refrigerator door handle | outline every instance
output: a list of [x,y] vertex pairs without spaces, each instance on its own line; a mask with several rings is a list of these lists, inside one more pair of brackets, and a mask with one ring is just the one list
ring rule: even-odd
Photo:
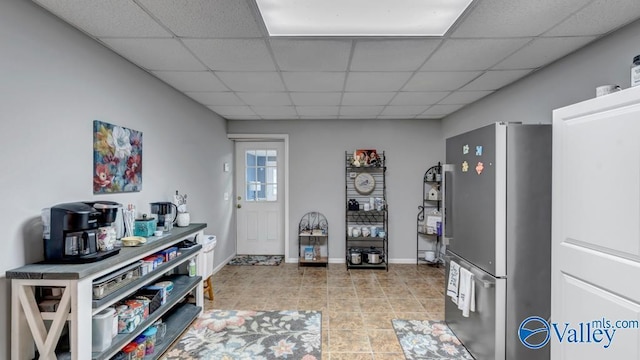
[[461,258],[450,253],[445,256],[445,262],[455,261],[456,263],[470,272],[474,275],[474,281],[481,283],[484,288],[490,288],[495,286],[495,278],[477,269],[477,268]]
[[453,231],[453,206],[452,208],[453,200],[453,194],[451,190],[452,188],[453,176],[455,168],[453,164],[443,164],[443,175],[442,189],[444,208],[443,217],[444,221],[443,232],[443,237],[447,240],[445,240],[447,245],[451,239],[452,241],[454,236]]

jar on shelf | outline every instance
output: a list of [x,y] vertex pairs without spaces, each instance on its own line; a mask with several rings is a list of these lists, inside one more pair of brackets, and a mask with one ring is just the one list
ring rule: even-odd
[[640,85],[640,55],[638,55],[633,58],[633,61],[631,67],[631,87],[635,86]]

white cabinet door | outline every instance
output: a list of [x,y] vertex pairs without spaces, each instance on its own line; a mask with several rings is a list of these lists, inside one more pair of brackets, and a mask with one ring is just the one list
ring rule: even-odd
[[640,331],[637,327],[640,319],[640,179],[640,86],[556,110],[553,115],[553,184],[552,269],[552,312],[549,327],[552,359],[640,359]]

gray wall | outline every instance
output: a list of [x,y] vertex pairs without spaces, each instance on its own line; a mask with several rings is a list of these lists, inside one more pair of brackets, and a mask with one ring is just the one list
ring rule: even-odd
[[421,204],[423,175],[428,168],[444,158],[441,146],[442,136],[439,120],[340,120],[264,121],[228,121],[228,133],[272,134],[283,133],[289,134],[290,146],[290,237],[289,241],[290,257],[294,259],[297,255],[297,226],[302,215],[309,211],[318,211],[324,214],[329,222],[330,248],[330,261],[343,260],[345,256],[345,175],[344,160],[345,152],[363,148],[384,151],[387,159],[387,192],[390,211],[389,220],[389,258],[396,262],[415,262],[416,252],[416,223],[417,207]]
[[489,96],[443,119],[443,133],[445,138],[497,121],[514,121],[526,123],[552,123],[552,110],[561,107],[595,97],[595,88],[600,85],[611,84],[619,84],[623,89],[630,86],[630,68],[633,57],[640,54],[640,20],[631,24],[564,58]]
[[[231,228],[233,211],[231,202],[222,200],[224,191],[232,192],[232,173],[223,173],[223,162],[232,162],[233,144],[226,137],[226,122],[204,107],[197,104],[34,5],[30,1],[4,0],[0,2],[0,123],[3,129],[0,133],[3,154],[0,158],[0,189],[4,207],[0,221],[0,236],[2,243],[0,254],[0,318],[0,359],[8,359],[10,346],[10,286],[4,275],[5,271],[42,259],[42,230],[39,218],[41,209],[58,203],[85,200],[108,200],[136,204],[139,210],[149,212],[149,201],[169,200],[176,189],[189,195],[192,222],[208,222],[207,232],[218,235],[217,264],[234,253],[235,245],[228,240],[235,239],[235,228]],[[92,123],[95,119],[143,131],[143,190],[137,193],[94,196],[92,190]]]

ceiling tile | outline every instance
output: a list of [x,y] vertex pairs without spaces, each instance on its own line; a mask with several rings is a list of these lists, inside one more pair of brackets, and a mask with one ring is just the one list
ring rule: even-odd
[[417,72],[410,81],[404,86],[403,91],[438,91],[455,90],[464,85],[482,73],[478,71],[468,71],[464,72]]
[[428,105],[422,106],[416,106],[406,105],[404,106],[388,106],[382,111],[381,116],[414,116],[419,114],[425,111],[429,107]]
[[200,60],[212,70],[227,71],[238,71],[242,70],[253,71],[272,71],[276,69],[264,40],[260,39],[184,39],[183,41],[186,47],[190,49]]
[[414,71],[419,68],[440,43],[440,40],[357,40],[353,56],[349,70],[356,71]]
[[280,70],[285,71],[346,71],[351,49],[351,41],[345,40],[312,40],[272,39],[270,42],[273,53]]
[[488,71],[467,85],[460,89],[464,91],[473,90],[496,90],[513,82],[523,77],[533,70],[500,70],[498,71]]
[[436,103],[442,99],[451,92],[441,92],[435,91],[433,92],[399,92],[396,96],[391,102],[390,105],[431,105]]
[[392,98],[395,94],[395,92],[345,92],[342,101],[342,105],[387,105]]
[[340,116],[377,116],[384,108],[384,106],[340,106]]
[[472,11],[463,19],[452,33],[450,37],[466,37],[470,38],[487,37],[522,37],[537,36],[545,32],[592,0],[538,0],[534,1],[520,0],[492,0],[490,1],[479,1]]
[[434,105],[430,107],[425,111],[419,115],[417,116],[441,116],[450,114],[458,110],[464,106],[465,105]]
[[497,65],[493,69],[499,70],[502,69],[532,69],[544,66],[582,47],[596,38],[594,37],[554,37],[552,38],[538,38]]
[[557,26],[544,34],[546,36],[567,36],[598,35],[605,34],[639,18],[640,16],[640,1],[636,0],[617,0],[613,3],[609,0],[596,0],[576,13],[572,15]]
[[338,110],[339,110],[338,106],[297,106],[296,109],[298,114],[302,116],[334,116],[334,117],[338,115]]
[[293,101],[294,105],[300,106],[304,106],[308,105],[312,106],[333,105],[338,105],[340,102],[343,93],[337,92],[291,92],[290,95]]
[[527,38],[521,38],[517,39],[451,39],[446,41],[432,56],[424,65],[420,71],[457,70],[486,70],[527,43],[531,39]]
[[288,95],[286,92],[238,92],[237,95],[240,98],[248,105],[255,106],[271,106],[292,105]]
[[170,71],[155,71],[151,72],[160,79],[181,91],[189,91],[193,92],[200,91],[211,91],[216,92],[229,90],[213,73],[206,71],[192,72]]
[[412,74],[411,72],[350,72],[346,84],[345,91],[351,91],[355,92],[362,91],[372,91],[376,92],[393,91],[399,90],[406,82]]
[[139,66],[148,70],[181,70],[185,71],[194,70],[205,70],[204,66],[188,51],[183,46],[178,40],[170,39],[101,39],[106,45],[121,55]]
[[275,72],[216,72],[216,74],[231,90],[239,92],[251,92],[255,91],[259,92],[278,91],[283,91],[285,90],[281,80],[279,74]]
[[492,93],[494,91],[457,91],[448,96],[437,104],[452,105],[465,104],[469,104],[480,99],[481,98],[486,96]]
[[205,105],[217,105],[221,106],[226,105],[244,105],[242,101],[232,92],[186,92],[185,94],[197,101]]
[[161,26],[135,3],[129,0],[113,0],[109,1],[99,0],[83,0],[80,7],[78,0],[34,0],[41,5],[59,17],[95,37],[171,37],[172,35]]
[[257,115],[264,116],[278,116],[276,117],[285,116],[292,116],[296,115],[295,107],[291,106],[253,106],[251,107]]
[[345,74],[344,72],[283,72],[282,75],[285,83],[289,91],[326,91],[330,92],[335,91],[341,91],[343,87]]
[[254,111],[248,106],[207,106],[212,110],[220,115],[224,117],[227,116],[251,116],[256,115]]
[[236,37],[261,37],[262,33],[247,1],[229,0],[137,0],[145,8],[177,35],[183,37],[215,38]]

